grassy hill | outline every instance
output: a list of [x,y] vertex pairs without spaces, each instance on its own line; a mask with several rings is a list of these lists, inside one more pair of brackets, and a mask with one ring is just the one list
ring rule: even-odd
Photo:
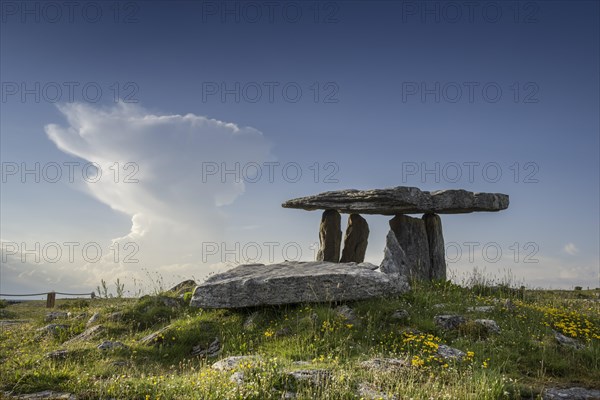
[[[413,285],[411,292],[399,297],[340,304],[313,304],[238,310],[206,310],[189,307],[174,294],[166,293],[134,299],[58,300],[55,310],[46,309],[43,302],[32,301],[4,306],[0,311],[0,319],[22,322],[0,325],[0,397],[50,390],[74,394],[79,399],[279,399],[283,398],[320,399],[394,398],[399,399],[535,399],[548,387],[582,387],[600,389],[600,291],[560,291],[520,290],[482,285],[466,288],[445,282]],[[462,315],[466,321],[454,329],[444,329],[434,322],[435,315]],[[251,355],[225,370],[213,368],[215,362],[228,356]],[[495,320],[502,331],[496,334],[477,322],[477,318]],[[444,345],[461,350],[462,357],[448,358],[439,354]],[[49,311],[59,312],[52,321],[46,321]],[[557,331],[568,339],[562,345],[557,338]],[[97,347],[107,340],[103,347],[114,347],[103,351]],[[89,318],[96,313],[96,321],[88,323]],[[160,330],[153,338],[146,336]]]

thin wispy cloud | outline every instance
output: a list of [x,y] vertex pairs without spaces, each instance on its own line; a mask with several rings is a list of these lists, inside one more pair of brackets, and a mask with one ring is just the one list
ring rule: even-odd
[[579,249],[577,248],[575,244],[570,242],[565,245],[563,249],[567,254],[572,255],[576,255],[578,252],[579,254]]

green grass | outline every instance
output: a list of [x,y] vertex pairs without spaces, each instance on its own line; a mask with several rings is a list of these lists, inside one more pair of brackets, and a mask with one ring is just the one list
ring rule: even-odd
[[[386,394],[396,394],[398,398],[499,399],[536,398],[543,388],[551,386],[577,386],[600,388],[600,330],[599,291],[489,290],[483,287],[464,288],[447,282],[413,285],[413,290],[403,296],[348,303],[357,316],[357,322],[346,321],[335,312],[336,304],[314,304],[238,310],[205,310],[184,306],[173,308],[165,306],[160,296],[148,296],[138,299],[57,300],[57,309],[71,312],[73,317],[55,321],[70,326],[54,335],[41,335],[35,330],[46,325],[44,302],[35,301],[5,306],[3,310],[12,318],[30,320],[26,323],[0,327],[0,392],[25,393],[47,390],[75,393],[81,399],[117,398],[138,399],[281,399],[287,390],[296,392],[299,399],[357,399],[357,387],[364,385]],[[433,322],[434,315],[459,313],[470,318],[493,318],[503,330],[500,334],[488,334],[472,324],[451,332],[440,330]],[[231,355],[261,355],[260,361],[240,367],[246,378],[242,386],[230,381],[231,372],[220,372],[209,368],[216,360]],[[359,366],[360,362],[375,357],[405,358],[412,366],[395,371],[372,371]],[[104,330],[88,342],[65,344],[67,340],[84,331],[86,320],[95,312],[99,312]],[[319,385],[294,380],[286,372],[299,369],[328,369],[332,374]],[[222,352],[215,358],[191,357],[190,352],[194,345],[208,346],[217,336],[223,345]],[[469,353],[463,361],[447,361],[435,355],[438,344],[446,344]],[[562,347],[554,340],[553,329],[578,339],[586,346],[580,350]],[[142,345],[138,339],[169,325],[156,345]],[[120,341],[129,347],[102,352],[95,347],[104,340]],[[44,356],[58,348],[71,351],[65,360],[53,360]],[[495,304],[494,311],[488,313],[466,312],[466,307]],[[410,318],[396,321],[391,316],[398,309],[408,310]],[[121,319],[108,320],[107,315],[121,311]],[[86,318],[74,319],[80,313],[88,313]],[[254,323],[243,327],[251,315]]]

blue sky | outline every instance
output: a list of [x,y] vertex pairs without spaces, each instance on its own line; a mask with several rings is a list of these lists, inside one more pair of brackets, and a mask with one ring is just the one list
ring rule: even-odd
[[[2,267],[0,271],[0,293],[57,290],[93,290],[102,278],[112,283],[119,276],[129,290],[153,273],[170,283],[193,276],[199,281],[207,274],[244,261],[277,261],[287,258],[313,259],[320,213],[283,209],[279,205],[289,198],[345,188],[371,189],[404,185],[429,190],[453,188],[510,194],[511,206],[504,212],[442,216],[450,270],[458,282],[475,267],[499,278],[509,275],[530,287],[600,287],[599,276],[599,90],[599,3],[594,1],[483,2],[399,1],[268,2],[162,1],[44,3],[36,1],[16,2],[2,0],[0,33],[2,202],[1,213]],[[366,260],[378,264],[382,259],[388,216],[367,216],[371,229]],[[82,170],[95,172],[94,162],[103,174],[98,181],[82,178]]]

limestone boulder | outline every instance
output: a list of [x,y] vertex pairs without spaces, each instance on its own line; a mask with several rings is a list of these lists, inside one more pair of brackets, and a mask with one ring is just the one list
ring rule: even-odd
[[190,305],[205,308],[239,308],[270,305],[356,300],[397,295],[405,292],[410,289],[405,278],[397,274],[387,274],[377,271],[377,266],[367,263],[303,262],[288,261],[277,264],[255,264],[241,265],[223,273],[213,275],[195,289]]

